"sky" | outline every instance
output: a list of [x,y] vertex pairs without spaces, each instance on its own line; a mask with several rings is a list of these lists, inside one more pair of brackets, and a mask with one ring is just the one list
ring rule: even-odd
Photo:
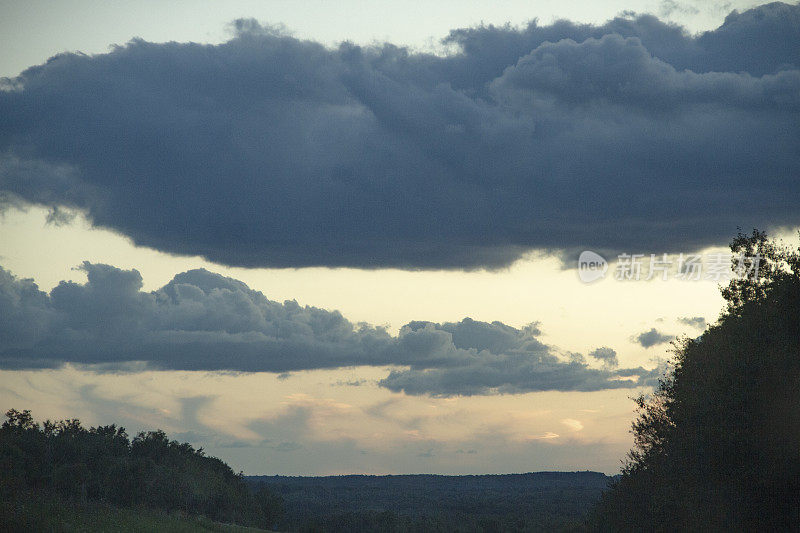
[[38,419],[79,418],[89,425],[119,423],[131,432],[158,428],[202,448],[248,474],[435,473],[453,474],[572,470],[617,471],[631,442],[632,397],[652,391],[677,340],[698,336],[718,318],[731,261],[726,245],[740,228],[757,228],[793,241],[800,226],[800,6],[746,2],[498,2],[490,9],[481,2],[261,2],[0,2],[0,240],[0,406],[31,410]]

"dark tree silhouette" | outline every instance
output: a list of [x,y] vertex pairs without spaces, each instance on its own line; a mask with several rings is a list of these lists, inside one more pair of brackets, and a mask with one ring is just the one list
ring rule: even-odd
[[11,409],[6,414],[7,419],[0,430],[0,501],[8,502],[26,493],[35,498],[56,496],[70,502],[98,501],[121,507],[142,506],[160,510],[202,515],[214,520],[269,528],[281,518],[282,509],[281,500],[265,488],[254,490],[224,462],[216,458],[206,456],[202,449],[195,449],[189,444],[171,440],[161,430],[139,433],[131,442],[124,428],[113,425],[84,428],[77,418],[55,422],[47,421],[41,426],[34,421],[30,412]]
[[634,444],[618,481],[602,497],[592,516],[591,528],[602,530],[788,530],[800,523],[800,248],[796,251],[769,240],[765,233],[754,230],[751,235],[740,234],[731,242],[735,270],[744,264],[746,276],[735,277],[721,292],[728,303],[718,322],[697,339],[684,339],[676,343],[673,370],[664,377],[654,395],[636,398],[640,417],[633,423]]

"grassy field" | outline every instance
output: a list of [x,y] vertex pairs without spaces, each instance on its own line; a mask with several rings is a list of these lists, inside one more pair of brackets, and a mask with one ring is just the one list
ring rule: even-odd
[[55,500],[36,500],[31,497],[14,501],[0,503],[0,531],[6,532],[27,531],[70,532],[140,532],[144,531],[175,532],[212,532],[231,533],[264,532],[265,530],[218,523],[202,517],[184,516],[175,513],[171,514],[145,509],[123,509],[101,504],[72,505]]

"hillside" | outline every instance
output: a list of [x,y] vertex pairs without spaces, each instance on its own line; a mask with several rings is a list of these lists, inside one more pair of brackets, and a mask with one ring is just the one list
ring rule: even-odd
[[[36,423],[29,411],[10,409],[0,431],[0,524],[51,519],[56,524],[70,521],[96,523],[109,512],[116,515],[128,509],[122,517],[145,516],[150,512],[202,517],[215,521],[257,527],[271,527],[282,513],[280,501],[264,490],[254,491],[222,460],[206,455],[203,450],[169,439],[163,431],[141,432],[131,440],[124,429],[115,425],[84,428],[77,419]],[[47,522],[13,530],[49,530]],[[54,511],[36,510],[51,501]],[[95,519],[87,518],[87,511]]]
[[1,531],[108,532],[131,533],[145,531],[157,531],[165,533],[211,532],[220,533],[249,533],[264,532],[265,530],[215,522],[207,518],[176,513],[169,513],[145,508],[127,509],[99,503],[79,504],[55,498],[32,497],[28,495],[13,502],[0,502],[0,516],[2,520]]
[[276,529],[282,531],[520,531],[569,530],[579,527],[612,478],[596,472],[545,472],[524,474],[447,476],[433,475],[296,477],[276,476],[245,476],[235,473],[226,463],[186,444],[173,441],[160,431],[142,432],[131,440],[124,429],[113,425],[86,428],[76,419],[36,423],[29,411],[9,410],[0,431],[0,524],[9,531],[245,531],[240,526]]

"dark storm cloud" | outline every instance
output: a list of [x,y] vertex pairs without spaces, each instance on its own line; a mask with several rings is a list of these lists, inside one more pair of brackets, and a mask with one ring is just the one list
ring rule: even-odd
[[487,323],[466,318],[456,323],[410,322],[394,337],[383,329],[349,322],[339,312],[299,305],[294,301],[274,302],[239,281],[199,269],[182,273],[156,292],[143,292],[140,272],[87,262],[81,265],[89,280],[83,284],[63,281],[47,295],[30,280],[18,279],[0,267],[0,369],[51,368],[70,362],[101,371],[134,371],[146,369],[283,372],[364,365],[396,368],[379,385],[394,391],[403,390],[410,394],[461,395],[548,390],[594,390],[651,384],[653,373],[642,369],[592,369],[576,354],[564,354],[538,340],[539,330],[535,324],[519,329],[497,322]]
[[345,43],[335,49],[281,35],[250,21],[237,22],[237,36],[222,45],[133,42],[103,55],[62,54],[3,83],[0,98],[0,186],[9,201],[82,209],[96,225],[120,231],[140,244],[175,253],[198,254],[224,264],[248,266],[334,266],[424,268],[491,268],[506,265],[530,249],[566,250],[581,249],[669,252],[724,242],[738,226],[800,225],[800,181],[800,6],[771,4],[728,17],[719,29],[696,36],[652,16],[620,17],[599,26],[560,21],[518,29],[492,26],[455,30],[445,39],[460,51],[446,58],[412,52],[389,44],[367,48]]
[[641,345],[642,347],[647,348],[661,344],[667,343],[675,339],[674,335],[663,334],[653,327],[649,331],[643,332],[634,337],[633,336],[633,341]]

